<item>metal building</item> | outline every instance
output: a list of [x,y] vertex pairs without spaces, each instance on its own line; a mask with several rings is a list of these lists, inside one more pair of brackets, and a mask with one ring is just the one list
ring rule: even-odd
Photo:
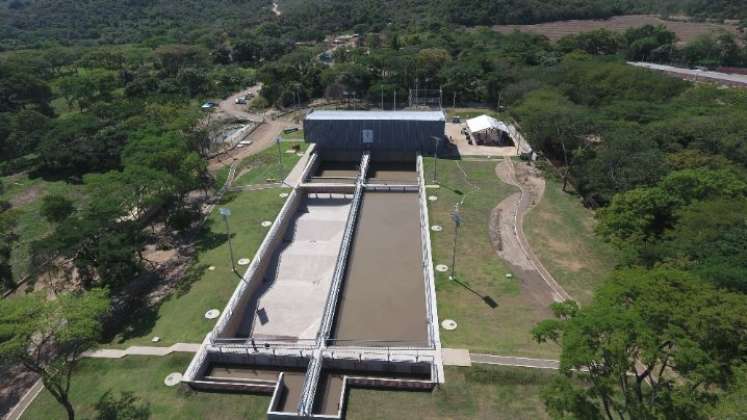
[[445,116],[443,112],[399,111],[330,111],[320,110],[308,114],[304,121],[305,141],[317,144],[317,150],[323,151],[345,152],[358,154],[364,150],[369,150],[378,156],[388,155],[421,153],[425,155],[432,155],[438,142],[444,140],[445,126]]

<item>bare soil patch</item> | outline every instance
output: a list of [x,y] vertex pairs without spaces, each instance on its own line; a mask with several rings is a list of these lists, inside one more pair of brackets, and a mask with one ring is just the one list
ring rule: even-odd
[[22,207],[34,201],[40,197],[44,193],[42,185],[32,185],[22,191],[14,196],[9,201],[12,207]]
[[494,26],[494,30],[501,33],[510,33],[515,30],[544,35],[552,41],[556,41],[565,36],[600,29],[606,29],[618,32],[622,32],[630,28],[645,25],[663,25],[671,31],[675,32],[680,42],[686,43],[702,35],[725,31],[737,35],[739,34],[737,26],[732,24],[723,24],[666,20],[654,15],[629,15],[625,16],[617,16],[604,20],[572,20],[551,22],[531,25],[500,25]]

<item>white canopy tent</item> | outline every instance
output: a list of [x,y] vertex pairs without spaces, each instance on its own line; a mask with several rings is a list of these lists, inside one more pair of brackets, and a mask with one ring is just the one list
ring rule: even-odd
[[477,144],[488,144],[505,145],[511,141],[508,128],[506,124],[487,115],[483,115],[470,119],[466,121],[468,132],[474,139]]

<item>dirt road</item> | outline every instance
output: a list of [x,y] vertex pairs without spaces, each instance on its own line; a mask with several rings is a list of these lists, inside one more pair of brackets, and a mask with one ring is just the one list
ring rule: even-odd
[[243,120],[248,120],[258,122],[263,120],[263,113],[258,113],[250,112],[247,105],[237,104],[236,99],[240,97],[249,95],[256,96],[259,92],[263,84],[260,83],[236,93],[225,99],[219,103],[217,108],[212,117],[220,119],[228,117]]
[[225,154],[220,155],[208,162],[208,170],[215,171],[225,166],[229,165],[235,160],[240,160],[257,153],[261,152],[274,144],[274,139],[282,134],[283,129],[290,127],[299,127],[299,124],[295,123],[290,117],[282,117],[275,120],[267,120],[263,123],[244,140],[252,141],[252,145],[241,148],[237,148]]

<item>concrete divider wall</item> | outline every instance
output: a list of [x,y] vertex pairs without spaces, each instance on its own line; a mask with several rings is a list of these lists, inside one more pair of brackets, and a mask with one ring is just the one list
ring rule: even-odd
[[254,294],[263,284],[263,279],[277,246],[281,244],[292,219],[304,198],[304,194],[295,188],[291,193],[264,239],[253,259],[242,280],[229,301],[213,331],[213,339],[235,337],[243,316],[250,300]]

